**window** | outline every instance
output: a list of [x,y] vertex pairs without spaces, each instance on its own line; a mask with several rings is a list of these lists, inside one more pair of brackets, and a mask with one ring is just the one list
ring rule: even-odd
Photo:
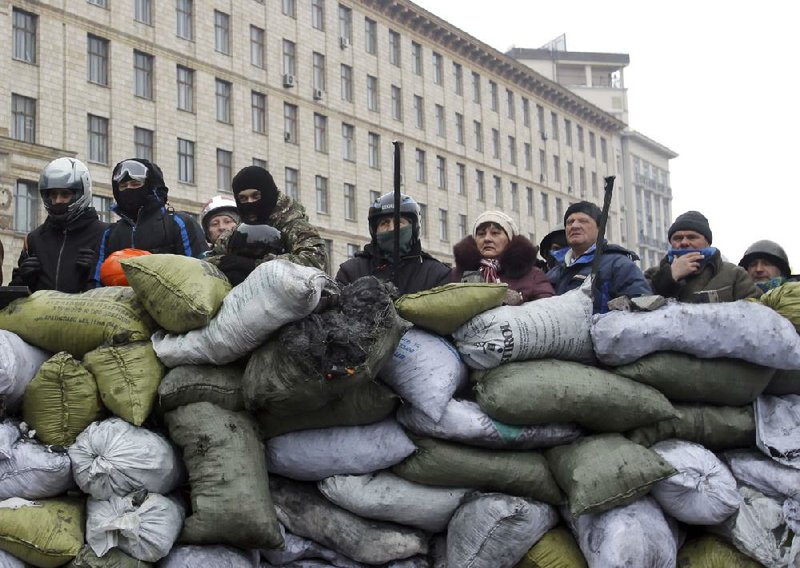
[[549,221],[549,196],[545,193],[540,193],[541,204],[540,208],[541,212],[541,217],[543,221]]
[[400,66],[401,62],[401,42],[400,33],[389,29],[389,62],[393,65]]
[[217,187],[219,191],[231,192],[232,165],[232,152],[218,148],[216,151],[217,165]]
[[539,132],[542,134],[544,140],[545,128],[545,112],[543,106],[536,104],[537,112],[537,119]]
[[392,84],[391,89],[392,116],[394,120],[402,121],[402,99],[401,88]]
[[138,127],[134,127],[134,153],[137,158],[153,161],[154,157],[154,134],[152,130]]
[[358,245],[350,243],[348,243],[347,246],[347,254],[348,258],[353,258],[359,251],[360,250]]
[[370,190],[369,195],[369,201],[370,203],[374,203],[380,199],[381,193],[378,191],[374,190]]
[[511,207],[512,211],[517,212],[519,211],[519,199],[518,184],[512,181],[510,184],[511,203]]
[[215,38],[215,50],[226,55],[230,55],[230,16],[223,12],[216,10],[214,12]]
[[463,114],[459,113],[455,113],[455,138],[457,143],[464,146],[464,119]]
[[570,120],[564,118],[565,145],[571,148],[572,144],[572,124]]
[[177,68],[177,109],[190,112],[194,112],[194,103],[193,99],[194,87],[194,70],[178,65]]
[[378,112],[378,78],[373,76],[367,75],[367,104],[368,110]]
[[251,64],[260,68],[264,68],[265,64],[265,31],[258,27],[251,25],[250,28],[250,54]]
[[473,121],[474,130],[475,146],[475,150],[482,153],[483,151],[483,141],[482,124],[478,121]]
[[458,240],[465,238],[467,235],[467,216],[463,214],[459,214],[458,219]]
[[107,0],[87,0],[89,4],[95,5],[103,8],[107,8]]
[[325,271],[332,275],[333,251],[333,240],[329,239],[323,239],[325,250]]
[[91,34],[87,34],[87,81],[104,86],[108,85],[108,65],[109,41],[105,39]]
[[515,119],[515,106],[514,93],[510,89],[506,89],[507,101],[507,115],[509,119]]
[[523,123],[523,125],[530,128],[530,104],[528,99],[522,96]]
[[376,169],[380,169],[380,135],[375,133],[370,132],[368,135],[368,161],[369,167]]
[[444,209],[439,209],[439,236],[440,240],[445,241],[449,241],[448,216],[448,212]]
[[298,111],[297,106],[288,103],[284,103],[284,140],[290,143],[297,144],[298,118]]
[[603,162],[607,164],[608,162],[608,154],[607,141],[605,137],[601,137],[600,139],[601,153],[601,158]]
[[552,138],[557,141],[559,140],[559,126],[558,117],[555,112],[551,112],[551,122]]
[[348,183],[343,183],[344,201],[344,219],[352,221],[356,220],[356,196],[355,185]]
[[476,200],[480,202],[485,202],[485,179],[484,172],[480,170],[476,170]]
[[509,158],[510,164],[516,166],[517,164],[517,153],[516,142],[515,137],[509,135],[508,140]]
[[150,100],[153,100],[153,66],[154,56],[135,50],[134,51],[135,96]]
[[111,208],[113,204],[113,199],[109,197],[94,195],[92,197],[92,205],[95,209],[101,221],[109,224],[113,222]]
[[494,184],[494,202],[496,207],[503,208],[502,179],[498,176],[493,176]]
[[355,141],[355,129],[353,125],[342,123],[342,159],[349,161],[355,161],[355,147],[354,149]]
[[313,88],[322,91],[326,91],[325,71],[326,67],[324,55],[314,51],[312,58],[312,78]]
[[498,109],[498,87],[496,82],[489,80],[490,92],[490,109],[496,112]]
[[454,86],[454,92],[458,95],[463,95],[463,69],[461,64],[454,62],[453,64]]
[[316,207],[317,213],[324,214],[328,214],[328,179],[325,177],[317,175],[315,178],[316,200]]
[[528,216],[533,216],[534,212],[533,197],[533,189],[530,187],[526,187],[526,211]]
[[532,171],[532,148],[531,144],[526,142],[524,145],[524,169],[527,171]]
[[421,44],[412,41],[412,57],[411,64],[413,73],[419,76],[423,76],[423,59],[422,48]]
[[286,75],[296,75],[296,47],[294,42],[284,39],[282,42],[282,55],[283,73]]
[[311,0],[311,5],[312,27],[319,30],[325,30],[324,21],[324,0]]
[[598,181],[598,177],[596,172],[592,172],[591,174],[591,178],[592,192],[593,197],[598,197],[599,195]]
[[443,190],[447,190],[447,172],[446,159],[441,156],[436,156],[437,182],[437,188]]
[[492,136],[492,157],[498,159],[500,158],[500,139],[499,130],[493,128],[491,132]]
[[481,79],[479,73],[475,72],[472,72],[472,84],[473,102],[480,104],[481,100]]
[[553,178],[555,182],[560,183],[561,181],[560,160],[559,156],[553,155],[553,167],[554,171]]
[[13,39],[13,47],[12,58],[16,60],[32,64],[36,63],[36,39],[38,16],[34,14],[13,7],[13,27],[12,31]]
[[252,90],[251,95],[251,124],[253,132],[264,134],[266,133],[266,95]]
[[88,157],[89,161],[103,164],[108,164],[108,119],[106,118],[88,114],[87,119],[88,143]]
[[285,193],[294,200],[299,200],[299,185],[298,181],[299,177],[299,173],[297,169],[286,167],[285,170],[285,178],[284,185]]
[[231,123],[231,93],[232,87],[231,83],[220,79],[216,79],[216,119],[221,122],[226,123]]
[[584,197],[586,192],[586,174],[585,169],[582,165],[579,169],[579,183],[580,193],[581,197]]
[[555,200],[555,209],[556,219],[562,219],[563,217],[563,201],[560,197],[556,197]]
[[365,18],[365,50],[367,53],[375,55],[377,52],[377,23],[369,18]]
[[177,18],[176,27],[176,35],[181,38],[189,40],[193,40],[193,0],[176,0],[176,14]]
[[442,55],[436,52],[432,52],[433,80],[435,84],[441,85],[443,77],[443,59]]
[[292,18],[296,18],[296,0],[281,0],[281,6],[282,14]]
[[465,195],[466,191],[466,168],[465,164],[457,163],[456,166],[456,173],[457,191],[458,195]]
[[352,103],[353,97],[353,80],[352,67],[342,64],[341,67],[341,99]]
[[577,124],[576,128],[578,147],[579,151],[583,152],[584,150],[584,130],[582,126]]
[[328,128],[327,117],[316,112],[314,115],[314,130],[315,150],[322,153],[328,153]]
[[339,16],[339,34],[340,38],[350,43],[352,42],[352,11],[349,7],[339,4],[338,8]]
[[194,142],[189,140],[178,138],[178,179],[180,182],[193,184],[195,180],[195,155]]
[[596,141],[594,132],[589,131],[589,139],[590,155],[592,158],[596,158]]
[[426,155],[425,151],[420,149],[416,149],[415,153],[416,163],[416,181],[422,183],[426,183],[427,178],[426,171]]
[[441,137],[445,137],[446,133],[445,116],[444,106],[437,104],[435,107],[435,116],[437,128],[437,135]]
[[40,198],[37,183],[32,181],[17,180],[15,188],[14,203],[13,230],[20,232],[30,232],[38,226],[38,211]]
[[423,203],[418,203],[420,207],[420,234],[423,238],[428,236],[427,225],[428,216],[427,215],[427,205]]
[[546,154],[544,150],[540,149],[539,152],[540,181],[544,181],[547,177],[547,167]]
[[134,17],[136,21],[150,25],[152,25],[152,0],[135,0],[134,9]]
[[417,128],[423,130],[425,129],[425,123],[424,102],[423,97],[414,94],[413,100],[413,104],[415,119],[415,123]]
[[571,193],[575,185],[574,182],[574,169],[573,162],[569,161],[567,163],[567,179],[568,191]]

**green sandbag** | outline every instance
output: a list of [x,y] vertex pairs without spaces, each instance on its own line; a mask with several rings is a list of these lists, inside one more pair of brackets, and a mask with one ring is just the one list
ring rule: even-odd
[[480,313],[501,306],[508,288],[507,284],[465,283],[451,283],[415,293],[403,295],[395,301],[395,306],[400,316],[418,326],[444,336],[449,335],[462,325]]
[[95,554],[89,545],[85,545],[71,563],[67,565],[67,568],[143,568],[152,567],[151,563],[145,562],[132,557],[123,552],[117,548],[113,548],[109,550],[100,558]]
[[407,480],[427,485],[450,487],[460,487],[499,492],[531,498],[552,504],[563,503],[563,498],[549,470],[546,460],[540,452],[496,450],[472,447],[430,438],[419,438],[411,436],[417,448],[414,454],[392,468],[393,472]]
[[180,407],[167,413],[165,417],[171,439],[181,447],[189,478],[192,514],[186,518],[179,541],[190,544],[228,544],[245,549],[256,548],[276,548],[282,546],[283,541],[269,490],[264,446],[259,439],[254,421],[247,413],[228,411],[205,401]]
[[553,475],[561,489],[568,495],[570,512],[574,518],[587,513],[599,513],[631,502],[647,494],[653,484],[674,475],[677,471],[657,453],[633,442],[618,434],[601,434],[582,438],[568,445],[552,448],[545,453]]
[[255,415],[259,425],[262,438],[267,439],[294,431],[342,426],[355,426],[379,422],[393,413],[399,402],[399,397],[386,387],[373,381],[368,381],[363,385],[345,392],[341,397],[331,401],[323,408],[305,413],[288,416],[275,416],[264,411],[260,412]]
[[679,550],[677,557],[677,568],[762,568],[761,564],[743,554],[731,545],[712,535],[705,535],[689,541]]
[[233,411],[244,411],[244,403],[242,395],[242,376],[243,370],[240,366],[233,364],[224,366],[204,365],[184,365],[173,368],[164,377],[158,387],[158,406],[161,412],[166,412],[187,404],[198,402],[209,402],[226,409]]
[[45,444],[69,447],[87,426],[102,417],[102,406],[96,382],[92,374],[66,352],[59,352],[42,365],[25,391],[23,402],[23,418],[36,432],[36,437]]
[[779,396],[790,394],[800,394],[800,370],[777,370],[772,379],[764,391],[764,394]]
[[155,254],[131,258],[120,261],[121,265],[129,284],[152,317],[162,327],[172,333],[184,333],[207,325],[220,309],[224,298],[232,288],[230,282],[216,266],[202,260],[186,256],[169,254]]
[[42,568],[53,568],[64,565],[78,554],[84,543],[85,503],[83,498],[61,497],[34,501],[18,500],[20,508],[0,507],[0,548],[21,559],[31,565]]
[[149,340],[121,346],[105,346],[86,353],[83,364],[95,377],[103,404],[115,415],[137,426],[141,426],[150,414],[155,403],[159,384],[164,374],[164,367],[158,359]]
[[587,568],[587,564],[579,547],[571,532],[563,527],[559,526],[547,532],[525,555],[514,568]]
[[787,319],[794,325],[796,330],[800,333],[800,282],[786,282],[780,286],[772,289],[759,297],[758,301],[764,305],[770,307]]
[[686,354],[674,352],[657,352],[639,359],[633,363],[615,368],[616,373],[656,388],[673,402],[689,402],[733,406],[741,406],[752,402],[765,390],[776,370],[735,359],[702,359]]
[[625,434],[629,439],[648,448],[659,441],[673,438],[697,443],[713,451],[754,447],[756,443],[756,430],[753,406],[749,405],[733,407],[702,405],[675,405],[677,417],[633,430]]
[[507,424],[522,425],[561,423],[576,423],[596,432],[622,432],[675,416],[675,412],[669,401],[655,389],[601,369],[574,362],[546,359],[508,363],[491,370],[474,373],[480,377],[475,388],[480,408],[493,418]]
[[16,333],[26,342],[51,352],[65,351],[80,359],[85,353],[101,345],[107,344],[118,345],[136,341],[148,340],[155,328],[155,324],[130,287],[105,287],[91,290],[81,294],[69,294],[51,290],[38,291],[29,297],[14,301],[0,312],[0,328]]

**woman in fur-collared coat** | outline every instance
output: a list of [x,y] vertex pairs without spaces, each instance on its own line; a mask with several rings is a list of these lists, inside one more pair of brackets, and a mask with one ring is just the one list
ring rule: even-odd
[[453,249],[456,266],[452,271],[451,278],[453,282],[474,282],[507,283],[509,288],[506,295],[505,304],[514,305],[555,295],[553,288],[543,271],[536,266],[538,249],[525,237],[519,234],[513,219],[499,211],[486,211],[478,217],[473,227],[472,235],[466,237],[456,244]]

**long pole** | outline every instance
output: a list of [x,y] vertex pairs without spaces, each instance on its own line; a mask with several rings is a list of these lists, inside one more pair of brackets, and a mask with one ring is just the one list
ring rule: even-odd
[[393,261],[395,269],[400,264],[400,228],[401,188],[401,149],[402,143],[398,140],[393,141],[394,151],[394,206],[393,219],[394,223],[393,256]]
[[600,261],[604,251],[605,245],[605,235],[615,180],[615,176],[608,176],[604,178],[604,198],[602,212],[599,221],[598,234],[591,272],[592,278],[592,297],[594,302],[595,293],[599,291],[599,283],[597,279],[597,275],[600,265]]

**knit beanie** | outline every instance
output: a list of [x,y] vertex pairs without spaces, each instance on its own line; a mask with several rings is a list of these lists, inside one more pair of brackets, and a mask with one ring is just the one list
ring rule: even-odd
[[712,242],[712,232],[707,218],[701,213],[697,211],[687,211],[677,217],[668,230],[668,240],[670,240],[674,233],[678,231],[694,231],[704,236],[710,245]]
[[599,225],[602,212],[600,208],[594,203],[587,201],[580,201],[569,206],[564,215],[564,226],[566,227],[568,217],[575,213],[584,213],[590,217]]
[[501,227],[506,233],[509,240],[513,239],[518,233],[518,229],[513,219],[506,214],[500,211],[485,211],[479,215],[474,224],[472,233],[473,237],[477,237],[478,228],[482,225],[488,223],[493,223]]

